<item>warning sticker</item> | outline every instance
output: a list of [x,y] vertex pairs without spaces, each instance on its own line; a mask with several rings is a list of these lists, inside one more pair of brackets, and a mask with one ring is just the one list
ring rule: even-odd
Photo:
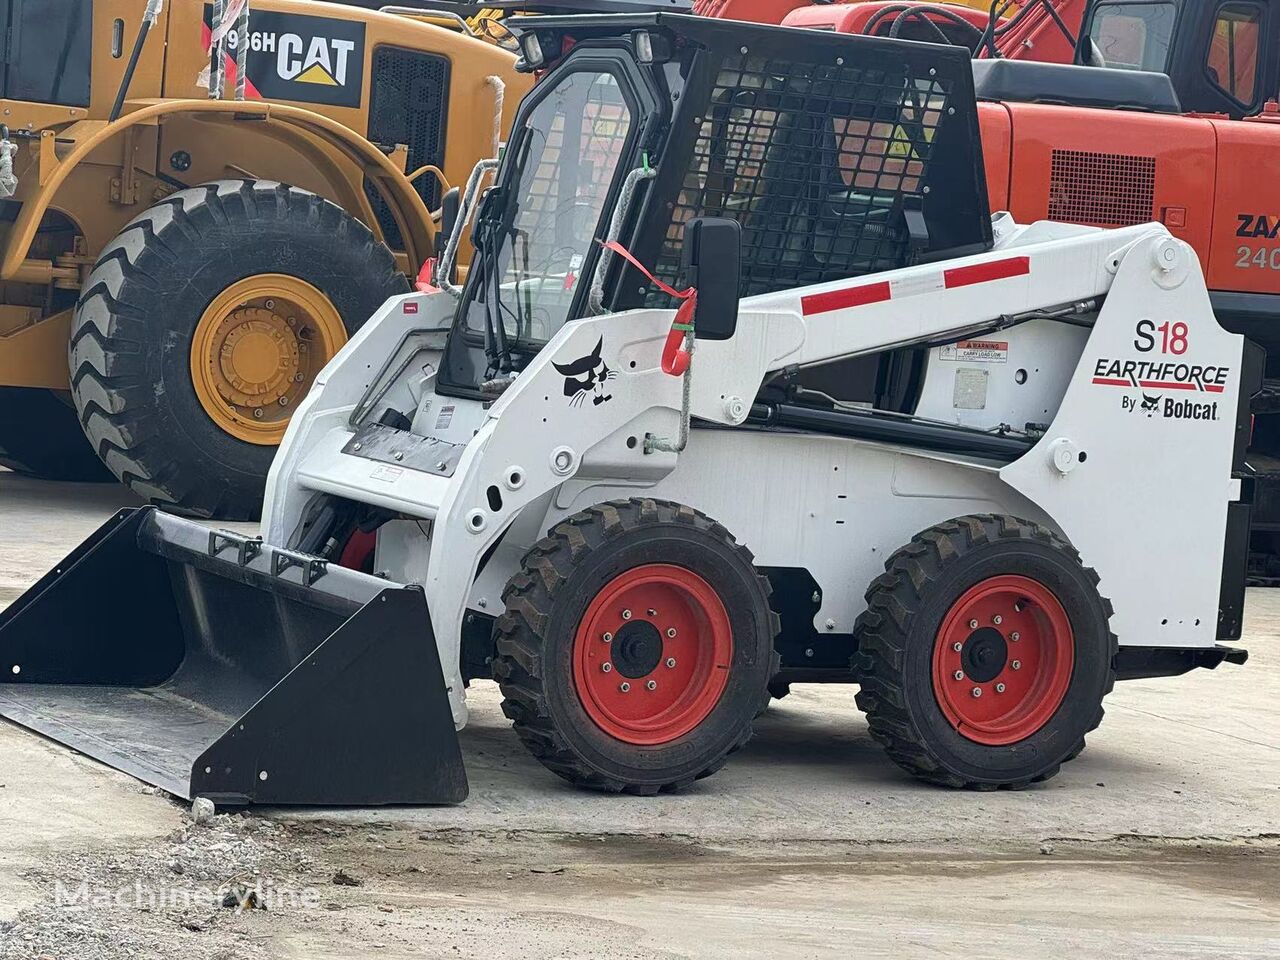
[[446,405],[441,407],[436,420],[435,429],[438,431],[447,429],[450,425],[456,409],[455,405]]
[[942,346],[939,355],[940,360],[986,363],[1006,363],[1008,358],[1008,343],[1002,341],[980,340],[965,340]]
[[403,474],[405,469],[385,464],[376,467],[370,474],[371,479],[387,482],[396,482]]

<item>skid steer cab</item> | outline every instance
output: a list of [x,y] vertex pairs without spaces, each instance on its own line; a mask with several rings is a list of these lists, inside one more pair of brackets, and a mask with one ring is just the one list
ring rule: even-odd
[[[456,732],[466,724],[466,685],[496,678],[515,731],[542,765],[583,788],[640,794],[679,789],[713,773],[750,738],[754,718],[793,682],[850,682],[875,737],[911,775],[947,786],[1021,787],[1046,779],[1079,753],[1114,682],[1245,661],[1239,638],[1251,486],[1243,460],[1258,352],[1216,323],[1194,253],[1155,223],[1108,231],[1050,223],[1022,225],[988,210],[969,56],[961,49],[651,13],[514,19],[523,69],[541,76],[517,110],[505,155],[472,172],[431,285],[385,302],[324,370],[292,420],[268,479],[261,537],[219,531],[149,509],[121,514],[0,615],[0,714],[184,796],[242,803],[410,803],[459,801],[467,791]],[[467,229],[476,253],[461,287],[453,263]]]

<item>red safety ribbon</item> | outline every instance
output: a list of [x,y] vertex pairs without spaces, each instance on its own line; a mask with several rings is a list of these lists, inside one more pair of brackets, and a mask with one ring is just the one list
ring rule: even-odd
[[688,350],[683,347],[686,333],[693,330],[698,290],[694,287],[678,290],[657,278],[624,247],[616,241],[608,241],[600,245],[622,257],[645,276],[652,283],[664,292],[681,302],[665,342],[661,362],[663,372],[676,377],[682,377],[689,367],[690,359]]
[[420,293],[438,293],[440,289],[434,282],[434,277],[436,265],[436,258],[432,257],[425,261],[416,279],[415,288]]

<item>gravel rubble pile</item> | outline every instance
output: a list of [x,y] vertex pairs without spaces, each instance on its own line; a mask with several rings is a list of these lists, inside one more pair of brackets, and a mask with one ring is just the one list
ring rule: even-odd
[[323,871],[290,839],[288,828],[269,820],[238,814],[203,818],[169,834],[164,843],[107,852],[63,857],[24,872],[23,877],[41,891],[40,903],[0,929],[0,960],[162,960],[257,960],[271,957],[267,913],[324,909],[321,894],[333,871]]

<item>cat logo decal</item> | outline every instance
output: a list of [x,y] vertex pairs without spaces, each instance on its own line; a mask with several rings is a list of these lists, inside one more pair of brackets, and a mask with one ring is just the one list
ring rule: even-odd
[[564,394],[569,400],[571,406],[581,405],[589,394],[593,405],[597,406],[612,399],[612,394],[606,391],[606,383],[616,377],[617,373],[606,365],[601,356],[603,341],[602,337],[591,353],[565,364],[552,363],[556,370],[565,377]]

